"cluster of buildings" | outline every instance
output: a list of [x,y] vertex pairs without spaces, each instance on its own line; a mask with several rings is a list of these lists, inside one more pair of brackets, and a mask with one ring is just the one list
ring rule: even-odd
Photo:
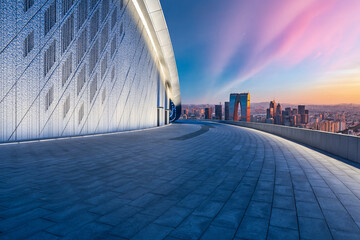
[[288,107],[282,110],[281,105],[276,103],[275,101],[271,101],[267,110],[266,108],[266,117],[264,122],[261,118],[255,120],[255,121],[276,124],[301,127],[314,130],[317,130],[335,133],[344,133],[354,135],[356,135],[356,131],[351,130],[347,131],[348,129],[348,125],[346,121],[345,113],[327,114],[321,113],[310,115],[309,110],[305,109],[305,105],[300,105],[296,108],[292,108]]
[[[213,105],[208,104],[200,105],[191,104],[189,105],[182,105],[182,113],[181,118],[184,119],[205,119],[205,108],[209,108],[212,109]],[[210,116],[212,112],[212,110],[211,109],[210,112]]]
[[223,118],[223,111],[221,103],[218,105],[212,105],[208,104],[204,105],[195,105],[183,106],[182,115],[182,119],[211,119],[222,120]]
[[269,107],[266,111],[266,118],[265,122],[268,123],[284,125],[289,126],[301,126],[301,125],[305,126],[308,122],[309,118],[309,111],[305,109],[305,105],[300,105],[296,108],[291,109],[290,107],[284,108],[286,109],[282,111],[281,104],[277,104],[274,100],[270,102]]
[[333,118],[330,114],[321,113],[314,115],[311,119],[311,120],[307,126],[310,129],[323,131],[336,133],[340,132],[344,132],[347,128],[347,121],[346,123],[345,113],[341,114],[337,113]]
[[[183,105],[182,119],[202,119],[229,120],[238,121],[238,120],[250,122],[250,97],[249,93],[231,93],[230,96],[229,101],[224,103],[224,109],[222,104],[214,105],[204,104],[206,105]],[[240,112],[237,112],[240,106]],[[224,119],[223,116],[223,111],[224,113]]]
[[225,120],[254,122],[274,124],[297,127],[329,132],[356,135],[360,136],[360,122],[358,121],[359,117],[353,109],[345,112],[334,111],[327,106],[310,105],[311,112],[307,109],[305,105],[291,106],[287,105],[284,109],[282,105],[273,101],[270,102],[267,109],[266,103],[254,103],[252,110],[252,116],[250,113],[250,98],[249,93],[232,93],[229,100],[223,104],[211,105],[207,104],[201,105],[183,105],[182,119],[204,119]]

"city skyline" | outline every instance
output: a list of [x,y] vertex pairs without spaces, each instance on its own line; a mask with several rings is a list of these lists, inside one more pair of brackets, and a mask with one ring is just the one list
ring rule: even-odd
[[[243,1],[227,0],[227,4],[219,5],[217,1],[211,0],[207,2],[206,6],[199,2],[192,2],[192,9],[185,11],[190,2],[186,0],[181,2],[171,1],[161,1],[173,41],[174,51],[177,59],[183,103],[216,103],[225,101],[228,92],[251,92],[253,102],[264,102],[276,96],[280,98],[282,102],[297,104],[331,104],[349,103],[360,104],[360,81],[359,83],[360,72],[358,56],[360,52],[360,31],[356,26],[360,19],[356,13],[360,10],[360,2],[356,1],[343,2],[334,0],[321,2],[309,0],[299,2],[278,0],[261,4],[257,1]],[[253,11],[259,12],[254,16]]]

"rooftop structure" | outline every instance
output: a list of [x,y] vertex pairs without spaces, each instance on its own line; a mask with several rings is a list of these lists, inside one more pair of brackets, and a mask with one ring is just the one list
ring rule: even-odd
[[0,142],[4,142],[91,134],[138,129],[164,125],[179,117],[181,113],[181,105],[179,82],[171,41],[159,0],[92,0],[56,1],[58,0],[20,1],[3,1],[0,6],[1,25],[0,32],[0,114]]

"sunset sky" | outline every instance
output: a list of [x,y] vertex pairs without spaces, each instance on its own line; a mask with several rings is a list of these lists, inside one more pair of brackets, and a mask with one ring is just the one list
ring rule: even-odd
[[317,104],[360,103],[360,0],[291,0],[273,0],[269,1],[259,0],[208,0],[204,1],[184,0],[161,0],[161,2],[172,40],[179,73],[182,99],[182,103],[215,103],[227,101],[230,92],[250,92],[252,102],[268,101],[274,99],[278,102],[300,104]]

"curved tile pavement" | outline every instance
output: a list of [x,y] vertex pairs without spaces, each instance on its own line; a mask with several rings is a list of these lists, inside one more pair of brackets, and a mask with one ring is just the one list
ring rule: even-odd
[[185,122],[155,129],[109,135],[7,145],[0,145],[0,239],[7,239],[158,239],[349,239],[360,239],[360,172],[358,164],[352,164],[279,137],[255,130],[225,125],[204,123],[198,122]]

